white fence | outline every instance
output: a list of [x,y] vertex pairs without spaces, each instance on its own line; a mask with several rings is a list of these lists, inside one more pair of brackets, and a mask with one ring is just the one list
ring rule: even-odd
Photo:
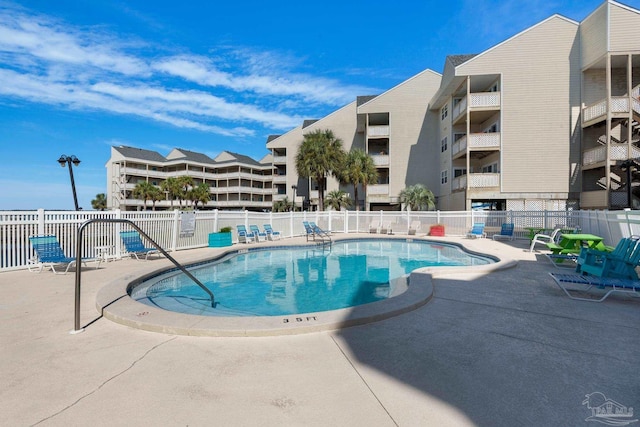
[[[386,223],[394,234],[407,234],[408,225],[415,221],[420,221],[419,235],[428,233],[430,224],[444,224],[446,236],[464,236],[474,222],[483,222],[489,236],[499,232],[502,222],[514,223],[516,238],[528,238],[528,227],[552,228],[559,224],[571,227],[579,227],[582,231],[602,236],[606,244],[615,245],[620,238],[640,234],[640,211],[445,211],[395,212],[344,211],[269,213],[229,211],[197,211],[195,233],[189,237],[180,237],[181,211],[144,211],[140,212],[110,211],[39,211],[0,211],[0,271],[26,268],[34,254],[28,240],[29,236],[49,234],[57,236],[67,256],[75,256],[77,233],[79,226],[88,220],[98,218],[127,219],[134,222],[162,247],[169,251],[197,248],[208,246],[208,235],[224,227],[232,227],[233,241],[237,242],[236,228],[238,224],[263,226],[268,223],[285,237],[302,236],[305,232],[302,220],[315,221],[321,228],[337,233],[368,233],[371,222]],[[118,223],[95,223],[88,226],[84,233],[82,245],[82,257],[96,256],[96,248],[112,248],[111,255],[117,259],[124,253],[118,233],[128,227]]]

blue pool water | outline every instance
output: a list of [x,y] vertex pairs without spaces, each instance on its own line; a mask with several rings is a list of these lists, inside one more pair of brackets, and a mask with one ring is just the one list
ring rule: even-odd
[[313,247],[300,247],[257,249],[231,255],[219,260],[188,268],[190,272],[214,293],[217,304],[215,308],[210,307],[210,297],[191,280],[179,271],[173,271],[135,286],[130,292],[131,297],[142,303],[181,313],[216,316],[271,316],[307,313],[339,309],[378,301],[400,294],[406,287],[405,280],[398,280],[417,268],[431,266],[466,266],[493,263],[494,259],[465,252],[458,246],[432,242],[376,239],[336,241],[330,249]]

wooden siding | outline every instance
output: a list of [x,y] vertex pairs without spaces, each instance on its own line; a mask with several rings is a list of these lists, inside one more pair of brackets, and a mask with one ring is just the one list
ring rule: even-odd
[[608,45],[607,22],[607,15],[608,3],[604,3],[582,22],[580,25],[581,51],[582,61],[581,65],[583,68],[588,66],[599,59],[607,53]]
[[613,52],[636,51],[640,51],[640,12],[611,3],[610,8],[610,50]]
[[579,162],[579,155],[570,150],[570,139],[577,127],[579,109],[573,107],[580,106],[580,83],[579,56],[576,24],[559,17],[553,17],[458,67],[458,74],[474,75],[491,74],[501,74],[502,112],[501,128],[502,142],[501,156],[502,192],[567,192],[569,188],[570,164]]
[[434,113],[428,112],[428,100],[432,98],[439,88],[441,76],[430,70],[426,70],[384,93],[358,108],[358,113],[389,113],[389,126],[390,130],[389,141],[389,196],[394,199],[408,185],[422,183],[436,193],[439,186],[439,172],[432,168],[424,167],[427,162],[434,157],[435,153],[440,153],[439,139],[435,144],[435,130],[437,125],[434,121]]

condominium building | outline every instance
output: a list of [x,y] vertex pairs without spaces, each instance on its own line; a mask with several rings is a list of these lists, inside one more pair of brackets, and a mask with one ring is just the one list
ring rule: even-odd
[[[195,184],[205,183],[210,187],[211,199],[205,206],[199,205],[199,209],[231,209],[264,210],[271,209],[273,196],[272,179],[272,162],[270,153],[258,162],[241,154],[224,151],[213,159],[203,154],[176,148],[165,157],[155,151],[123,146],[113,146],[111,150],[111,157],[107,164],[107,204],[109,209],[140,210],[146,206],[144,201],[133,197],[133,190],[138,183],[146,181],[160,188],[162,182],[171,177],[190,176]],[[170,200],[167,192],[165,199],[155,202],[156,209],[178,209],[180,201]]]
[[[318,203],[313,181],[298,178],[295,168],[295,154],[306,133],[319,129],[329,129],[344,142],[345,149],[362,148],[372,156],[378,168],[380,181],[368,187],[362,203],[369,209],[399,209],[398,194],[407,185],[423,183],[435,193],[439,210],[463,210],[483,205],[502,210],[560,210],[574,208],[607,208],[640,207],[640,187],[636,187],[636,163],[640,155],[640,11],[610,0],[605,2],[581,22],[555,15],[478,54],[447,56],[442,75],[428,69],[379,96],[359,97],[352,103],[319,120],[309,121],[282,135],[270,137],[266,146],[272,153],[278,181],[274,183],[274,198],[294,197]],[[340,187],[334,179],[328,179],[327,190]]]

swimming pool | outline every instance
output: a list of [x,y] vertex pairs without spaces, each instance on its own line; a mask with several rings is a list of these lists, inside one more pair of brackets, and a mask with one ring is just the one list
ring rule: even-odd
[[330,248],[312,246],[276,248],[246,249],[217,260],[189,267],[189,271],[210,289],[216,296],[217,306],[212,308],[207,294],[179,271],[171,271],[131,287],[129,294],[135,300],[144,304],[179,313],[213,316],[276,316],[327,311],[362,305],[390,298],[404,292],[407,286],[404,277],[416,268],[438,266],[473,266],[494,263],[495,259],[465,251],[457,245],[436,242],[392,239],[361,239],[336,241]]

